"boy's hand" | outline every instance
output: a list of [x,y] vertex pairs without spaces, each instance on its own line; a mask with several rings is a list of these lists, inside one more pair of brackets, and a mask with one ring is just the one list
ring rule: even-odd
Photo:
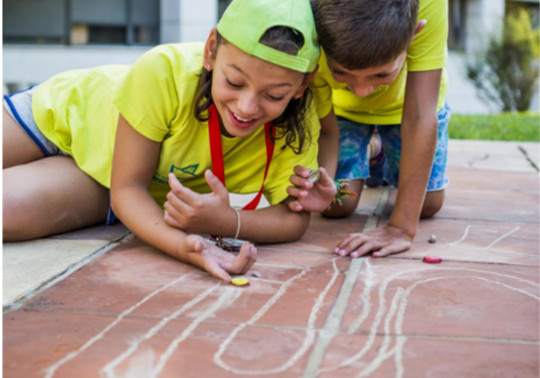
[[295,166],[294,171],[295,175],[290,177],[290,182],[295,186],[287,187],[287,193],[294,199],[288,203],[290,210],[297,212],[303,211],[316,212],[320,212],[326,209],[332,201],[336,194],[337,189],[335,184],[324,168],[320,168],[321,174],[321,178],[317,182],[313,183],[308,178],[311,171],[303,166]]
[[[169,183],[171,190],[167,195],[167,200],[164,206],[165,210],[164,219],[167,224],[173,227],[189,232],[222,235],[225,227],[229,227],[230,232],[230,224],[236,224],[236,215],[230,205],[228,191],[215,175],[209,169],[205,173],[206,180],[213,192],[205,194],[197,193],[186,187],[181,184],[174,174],[169,174]],[[235,219],[233,223],[231,219]]]
[[198,235],[191,234],[186,236],[180,244],[177,258],[198,267],[208,272],[212,275],[224,281],[231,282],[231,275],[244,274],[249,270],[256,260],[257,250],[253,244],[248,242],[243,243],[240,251],[236,254],[224,251]]
[[342,256],[350,256],[354,258],[373,252],[373,257],[383,257],[391,254],[395,254],[407,251],[412,246],[412,238],[398,227],[390,225],[376,228],[363,233],[358,233],[350,234],[337,244],[333,252]]

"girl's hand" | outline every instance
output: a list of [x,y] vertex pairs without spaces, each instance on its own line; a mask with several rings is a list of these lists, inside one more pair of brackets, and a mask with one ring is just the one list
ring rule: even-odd
[[392,225],[375,228],[364,233],[359,233],[349,234],[337,244],[333,252],[342,256],[350,256],[354,258],[373,252],[373,257],[382,257],[393,254],[401,253],[407,251],[412,246],[412,239],[404,230]]
[[189,232],[222,235],[227,226],[231,232],[231,220],[235,219],[232,223],[236,228],[236,214],[230,206],[228,191],[215,175],[209,169],[205,173],[206,180],[213,192],[206,194],[199,194],[183,186],[173,173],[170,173],[168,178],[171,190],[167,195],[167,200],[164,206],[165,210],[164,219],[167,224],[173,227]]
[[322,176],[314,185],[308,178],[311,171],[303,166],[295,166],[294,171],[295,175],[291,176],[290,181],[294,186],[288,187],[286,192],[294,199],[288,203],[289,209],[296,212],[304,211],[315,212],[320,212],[326,209],[335,197],[337,189],[333,179],[328,174],[324,168],[320,168]]
[[257,250],[253,244],[245,241],[237,255],[229,252],[224,251],[198,235],[191,234],[186,236],[181,243],[178,253],[178,258],[183,261],[198,267],[208,272],[212,275],[224,281],[231,282],[231,275],[245,274],[249,270],[256,260]]

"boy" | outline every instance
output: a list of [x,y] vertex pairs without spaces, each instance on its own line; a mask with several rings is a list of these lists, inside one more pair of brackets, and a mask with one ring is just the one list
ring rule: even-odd
[[447,180],[445,176],[447,144],[447,129],[450,113],[445,103],[447,80],[444,68],[447,56],[446,46],[448,22],[447,0],[388,0],[311,0],[318,34],[323,51],[315,84],[322,96],[331,97],[340,128],[340,150],[336,179],[351,179],[350,188],[359,196],[344,198],[342,206],[334,206],[323,213],[329,217],[346,217],[355,211],[365,180],[369,175],[369,159],[366,151],[375,126],[380,136],[385,157],[384,170],[385,181],[399,188],[394,208],[387,225],[362,233],[351,234],[337,244],[334,252],[343,256],[359,257],[370,252],[377,257],[403,252],[409,249],[417,231],[419,218],[433,216],[442,207]]

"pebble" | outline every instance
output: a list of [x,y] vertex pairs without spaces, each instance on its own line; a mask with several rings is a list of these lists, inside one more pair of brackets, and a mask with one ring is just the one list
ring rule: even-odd
[[254,271],[250,274],[254,277],[261,278],[262,276],[262,274],[261,273],[257,271]]
[[437,236],[435,234],[431,234],[428,240],[429,243],[436,243],[437,239]]

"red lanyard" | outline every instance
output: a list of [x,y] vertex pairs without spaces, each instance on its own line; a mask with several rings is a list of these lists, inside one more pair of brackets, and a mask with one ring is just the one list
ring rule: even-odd
[[[222,146],[221,135],[218,112],[213,103],[209,108],[209,114],[210,114],[208,122],[209,126],[209,135],[212,166],[212,171],[225,186],[224,164]],[[265,123],[265,136],[267,160],[262,184],[258,193],[254,199],[242,208],[245,210],[252,210],[256,208],[262,196],[264,185],[272,158],[274,150],[274,144],[270,136],[271,122]]]

